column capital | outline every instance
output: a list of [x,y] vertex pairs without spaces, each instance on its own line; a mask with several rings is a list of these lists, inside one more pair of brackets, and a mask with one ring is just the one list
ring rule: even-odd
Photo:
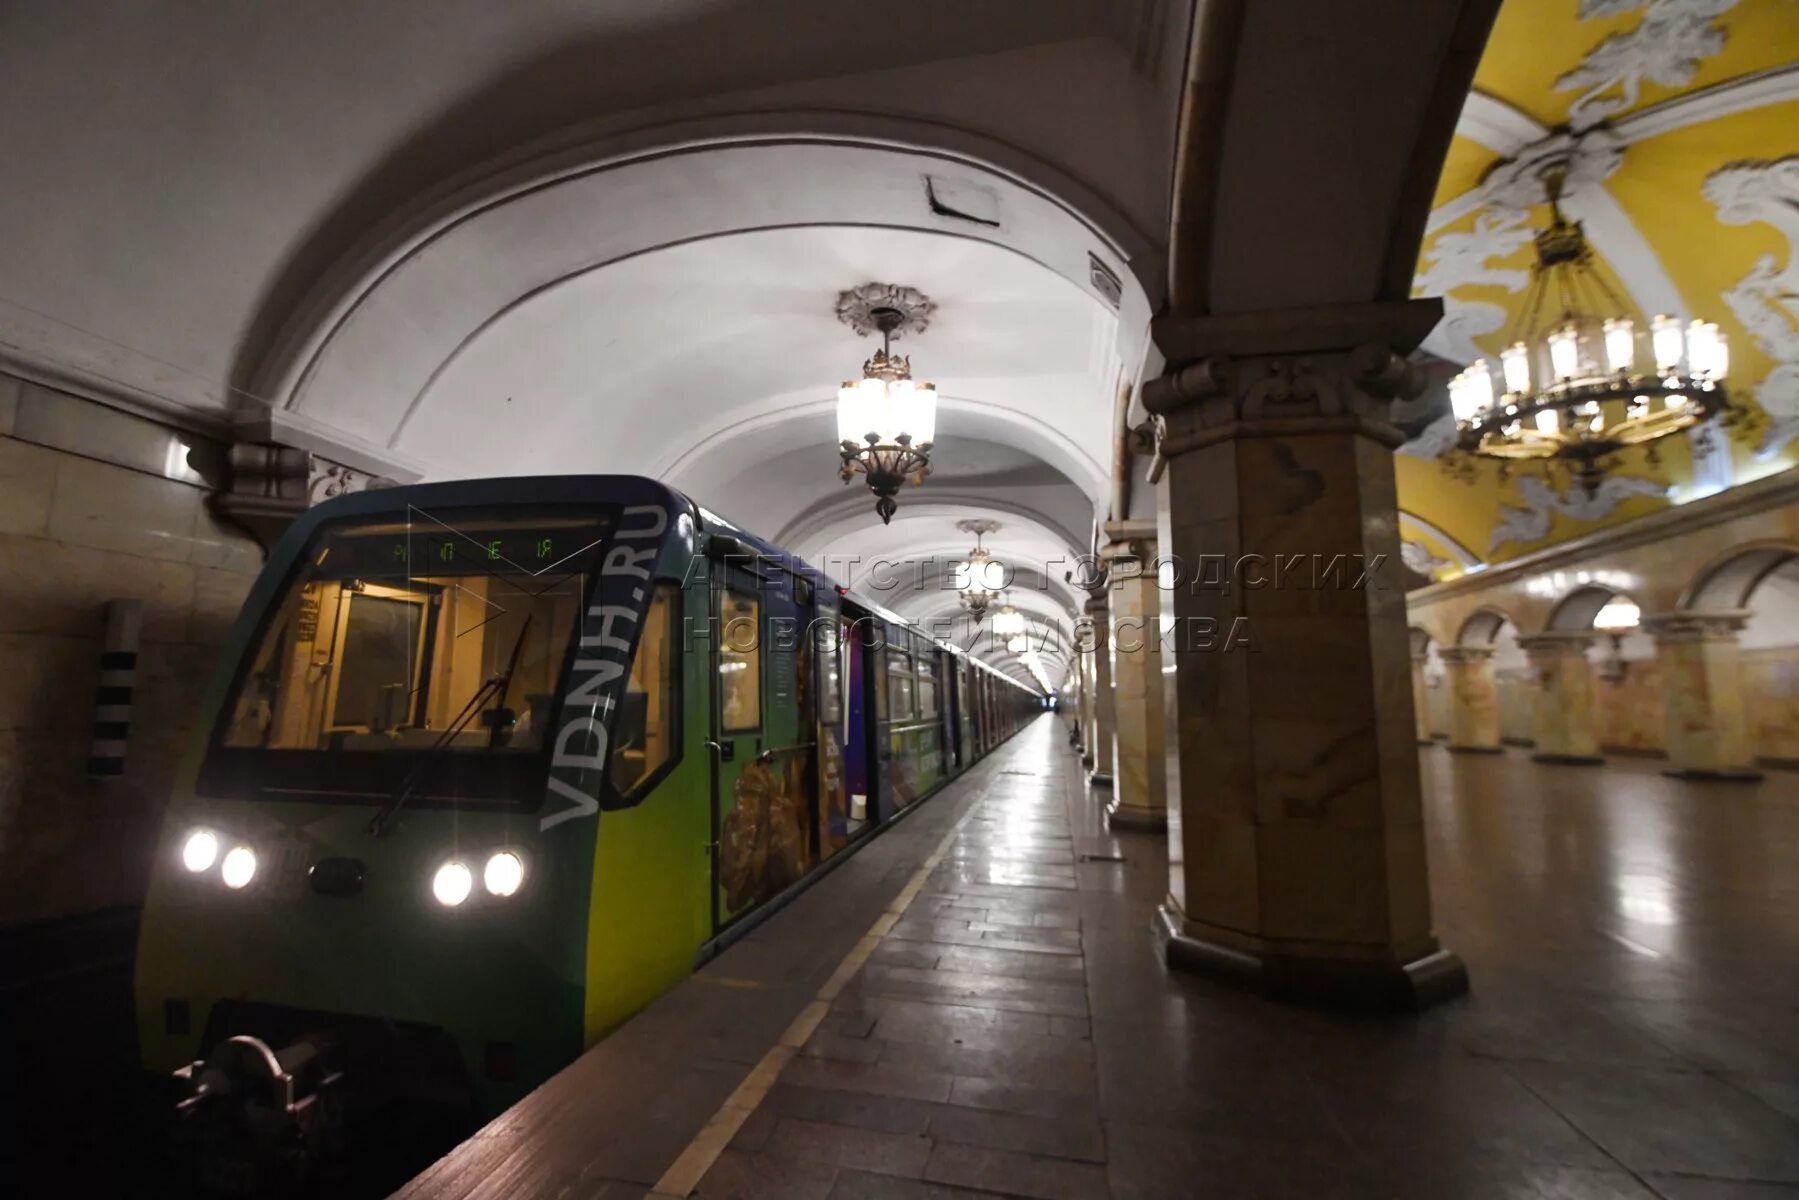
[[1439,647],[1438,652],[1439,658],[1449,664],[1462,664],[1490,660],[1496,652],[1497,646],[1490,644]]
[[1392,401],[1417,396],[1425,382],[1417,366],[1405,358],[1441,317],[1440,300],[1424,300],[1165,319],[1155,322],[1154,337],[1171,365],[1166,375],[1143,384],[1142,401],[1156,422],[1158,455],[1165,459],[1221,442],[1246,437],[1350,433],[1396,447],[1405,439],[1390,419]]
[[240,442],[229,448],[227,486],[210,496],[210,505],[218,517],[250,533],[267,553],[284,530],[313,504],[345,494],[394,485],[395,481],[324,459],[305,449],[272,443]]
[[1596,633],[1590,630],[1574,630],[1570,631],[1548,631],[1537,634],[1517,637],[1517,644],[1528,654],[1544,656],[1584,655],[1595,639]]
[[1702,642],[1734,642],[1752,614],[1749,609],[1707,611],[1685,610],[1644,616],[1639,625],[1659,644]]
[[1100,547],[1100,556],[1110,582],[1143,574],[1145,568],[1156,557],[1158,544],[1155,523],[1142,521],[1108,522],[1103,529],[1110,540]]

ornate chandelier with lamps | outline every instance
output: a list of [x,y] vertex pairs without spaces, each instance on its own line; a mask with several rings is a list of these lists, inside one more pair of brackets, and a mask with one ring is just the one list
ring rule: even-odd
[[992,623],[992,631],[997,637],[1022,637],[1026,630],[1026,619],[1024,614],[1008,603],[995,613]]
[[959,593],[959,604],[977,621],[981,620],[991,605],[1002,593],[1005,583],[1005,568],[981,545],[984,535],[998,530],[1001,525],[995,520],[980,518],[958,521],[957,528],[976,537],[976,546],[969,553],[967,560],[956,564],[952,583]]
[[934,384],[912,378],[909,358],[891,354],[891,342],[909,332],[922,332],[936,305],[915,288],[871,282],[839,294],[836,315],[862,337],[878,330],[883,346],[864,363],[862,378],[843,382],[839,390],[837,412],[841,459],[840,477],[847,484],[860,472],[877,498],[875,507],[884,524],[889,523],[898,505],[894,497],[905,483],[919,484],[930,469],[930,454],[935,436],[936,396]]
[[1568,165],[1554,162],[1541,173],[1552,221],[1534,237],[1536,258],[1523,305],[1500,354],[1498,371],[1482,356],[1453,378],[1448,389],[1459,437],[1450,468],[1471,479],[1470,455],[1510,462],[1537,460],[1567,463],[1574,480],[1591,496],[1624,448],[1645,444],[1655,462],[1654,441],[1722,415],[1729,424],[1743,411],[1731,406],[1723,384],[1728,371],[1728,338],[1712,323],[1694,319],[1684,327],[1675,316],[1656,315],[1643,339],[1626,306],[1594,268],[1592,252],[1580,222],[1567,220],[1559,207]]

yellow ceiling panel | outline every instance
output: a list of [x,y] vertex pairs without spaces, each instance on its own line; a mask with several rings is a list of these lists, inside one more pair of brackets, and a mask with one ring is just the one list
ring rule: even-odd
[[1491,150],[1470,138],[1457,134],[1452,141],[1433,201],[1433,209],[1476,186],[1498,156]]
[[[1585,7],[1607,14],[1580,20],[1581,0],[1508,0],[1499,13],[1474,85],[1552,126],[1568,122],[1571,104],[1591,90],[1629,102],[1617,111],[1624,113],[1736,77],[1792,63],[1799,54],[1799,6],[1792,0],[1619,0],[1586,3]],[[1557,82],[1589,60],[1592,64],[1590,80],[1558,89]],[[1606,66],[1644,66],[1632,82]],[[1636,37],[1640,50],[1615,42],[1601,49],[1611,36]],[[1651,26],[1650,21],[1671,19],[1671,24]]]

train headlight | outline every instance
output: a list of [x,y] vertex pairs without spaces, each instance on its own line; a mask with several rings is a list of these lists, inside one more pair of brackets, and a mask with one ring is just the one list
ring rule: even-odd
[[221,877],[227,886],[234,889],[241,889],[250,883],[257,870],[257,860],[253,851],[247,846],[241,845],[235,847],[226,854],[221,865]]
[[484,870],[483,881],[487,891],[491,894],[502,897],[510,896],[517,892],[524,878],[524,866],[519,856],[509,851],[500,851],[493,854],[488,860]]
[[443,905],[453,907],[462,904],[472,892],[473,878],[468,868],[457,860],[442,864],[434,877],[432,887],[435,898]]
[[194,829],[188,836],[183,844],[181,852],[181,860],[184,867],[191,872],[200,873],[209,869],[217,859],[219,848],[217,836],[207,829]]

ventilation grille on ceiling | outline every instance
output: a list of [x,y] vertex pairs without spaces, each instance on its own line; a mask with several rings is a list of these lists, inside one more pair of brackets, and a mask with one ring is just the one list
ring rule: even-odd
[[1122,285],[1120,277],[1095,255],[1089,251],[1089,279],[1095,290],[1114,308],[1121,307]]
[[985,187],[932,175],[925,175],[924,180],[927,203],[933,215],[994,228],[1002,226],[998,194]]

